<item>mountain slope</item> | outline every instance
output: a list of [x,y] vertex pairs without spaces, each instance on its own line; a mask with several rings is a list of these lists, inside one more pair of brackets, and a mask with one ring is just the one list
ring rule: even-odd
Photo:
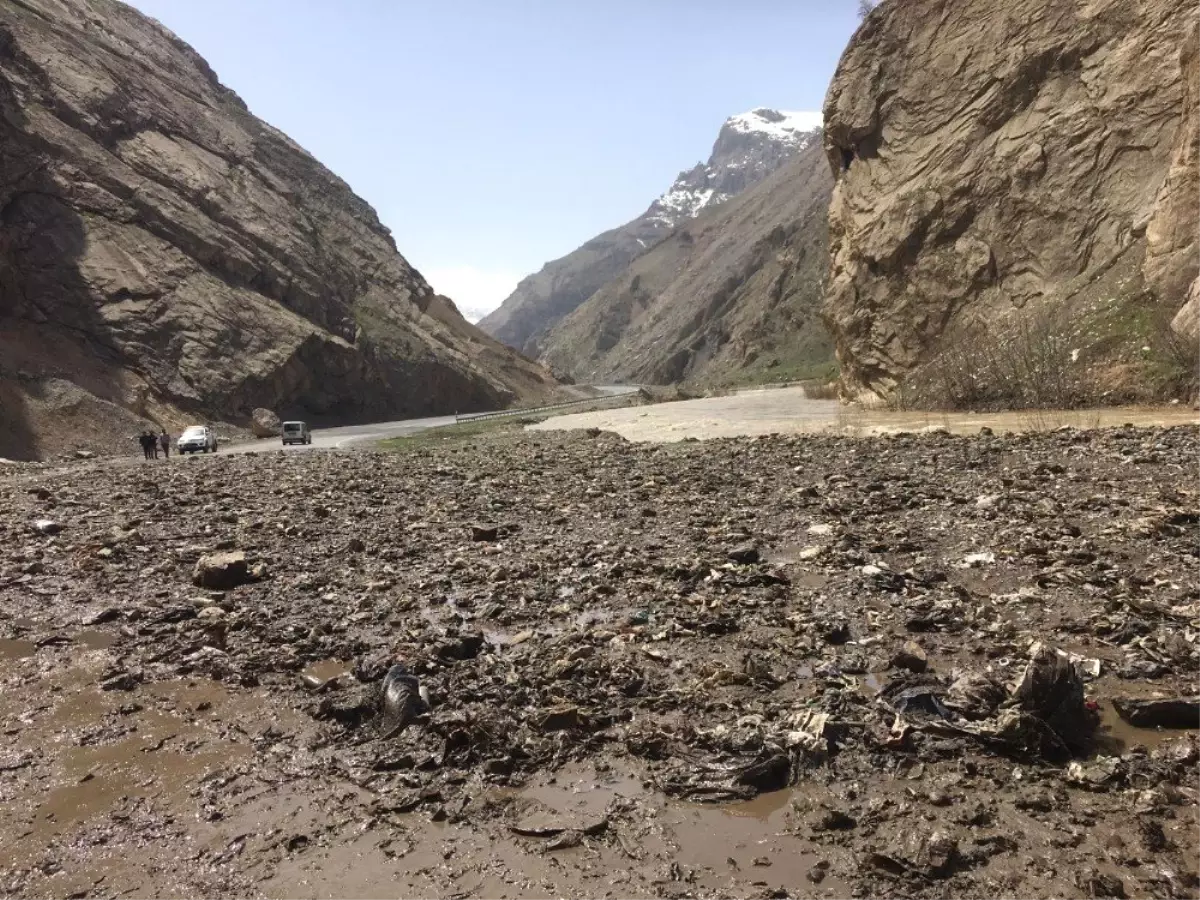
[[831,342],[819,317],[822,278],[826,264],[826,215],[832,180],[821,147],[815,143],[770,176],[723,205],[706,211],[634,261],[625,273],[608,283],[553,329],[546,339],[543,359],[553,367],[583,380],[625,380],[639,383],[718,382],[774,368],[799,374],[819,371],[832,357]]
[[760,181],[813,142],[820,118],[807,113],[789,113],[760,108],[731,118],[723,124],[708,161],[680,174],[671,187],[638,218],[593,238],[568,255],[545,265],[539,272],[524,279],[498,309],[479,322],[481,328],[506,343],[536,357],[541,351],[542,336],[613,278],[624,272],[631,262],[668,235],[681,223],[699,214],[702,210],[722,203]]
[[[981,332],[1028,323],[1045,314],[1074,324],[1055,366],[1099,366],[1117,350],[1101,339],[1130,323],[1175,315],[1198,271],[1195,78],[1194,52],[1196,5],[1165,0],[886,0],[864,22],[841,59],[825,103],[825,146],[837,179],[830,210],[831,263],[826,313],[836,339],[846,396],[870,400],[887,396],[920,365],[938,366],[939,355]],[[1191,113],[1185,117],[1184,84],[1190,84]],[[1145,341],[1128,326],[1135,353]]]
[[195,417],[244,422],[257,405],[311,418],[342,421],[494,406],[553,389],[548,372],[506,350],[463,321],[403,259],[373,210],[339,179],[284,135],[254,117],[193,50],[153,20],[114,0],[6,0],[0,7],[0,411],[4,425],[0,456],[38,456],[72,442],[72,429],[95,440],[128,432],[148,418],[173,426]]

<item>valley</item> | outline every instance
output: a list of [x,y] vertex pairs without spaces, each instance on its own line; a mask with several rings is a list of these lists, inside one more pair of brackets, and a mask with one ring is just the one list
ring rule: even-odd
[[[1194,896],[1200,883],[1196,826],[1197,493],[1193,475],[1200,431],[1194,426],[1017,433],[770,436],[635,444],[607,432],[516,433],[391,453],[366,450],[206,457],[170,465],[23,467],[0,474],[0,679],[7,730],[0,742],[3,892],[10,896],[420,895],[849,896]],[[408,667],[429,697],[395,735],[382,731],[381,681],[395,662]]]
[[[478,7],[454,20],[440,4],[260,4],[95,0],[0,0],[0,862],[0,898],[247,897],[1194,898],[1200,896],[1200,790],[1200,234],[1200,20],[1194,6],[1159,0],[888,0],[850,4],[756,4],[712,12],[663,4]],[[136,436],[198,425],[203,454],[138,457]],[[269,123],[277,113],[325,162]]]

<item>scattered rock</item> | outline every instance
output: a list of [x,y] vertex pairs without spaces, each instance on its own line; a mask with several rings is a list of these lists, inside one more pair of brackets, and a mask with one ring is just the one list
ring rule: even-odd
[[573,706],[565,706],[554,709],[547,710],[538,715],[537,724],[540,731],[545,732],[566,731],[583,729],[587,727],[587,719],[579,709]]
[[731,561],[742,564],[752,564],[760,562],[760,552],[758,547],[752,543],[746,543],[733,548],[728,551],[727,556]]
[[355,728],[375,717],[380,708],[380,698],[378,689],[372,686],[359,684],[324,695],[320,702],[315,714],[315,718],[331,720],[350,728]]
[[737,775],[735,783],[763,793],[783,789],[791,784],[791,761],[785,754],[775,754],[760,762],[750,765]]
[[1134,727],[1182,729],[1200,729],[1200,697],[1181,697],[1180,698],[1152,699],[1113,698],[1113,705],[1120,717]]
[[471,529],[472,540],[478,542],[489,542],[498,540],[499,531],[498,527],[490,525],[473,525]]
[[890,664],[891,668],[906,669],[915,673],[924,673],[928,667],[928,660],[925,651],[915,641],[909,641],[893,656]]
[[201,557],[194,568],[193,580],[196,585],[215,590],[229,590],[247,582],[251,576],[245,553],[241,551],[230,551]]
[[138,670],[116,672],[106,677],[99,683],[102,691],[132,691],[145,680],[144,673]]
[[414,718],[426,710],[427,704],[421,693],[419,679],[413,675],[402,665],[397,664],[390,667],[381,684],[381,714],[379,728],[380,737],[385,739],[393,737],[401,732]]

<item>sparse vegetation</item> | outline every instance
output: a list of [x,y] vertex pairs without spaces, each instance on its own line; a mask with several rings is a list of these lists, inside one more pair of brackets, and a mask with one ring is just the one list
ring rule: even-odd
[[436,428],[431,428],[413,434],[381,441],[377,447],[382,450],[400,452],[425,449],[444,450],[472,443],[482,437],[493,438],[519,435],[527,425],[542,421],[549,416],[529,415],[468,421]]
[[1170,311],[1141,297],[1123,302],[1112,300],[1081,315],[1064,307],[1049,307],[996,324],[963,326],[943,337],[940,351],[920,367],[893,393],[889,404],[896,409],[1069,409],[1095,405],[1156,402],[1196,396],[1199,349],[1170,330]]
[[836,400],[839,396],[838,386],[836,381],[815,381],[804,383],[802,387],[804,394],[807,399],[818,400]]

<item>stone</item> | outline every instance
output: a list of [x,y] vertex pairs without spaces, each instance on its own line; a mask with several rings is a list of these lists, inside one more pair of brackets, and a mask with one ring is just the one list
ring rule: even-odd
[[317,708],[314,718],[334,721],[350,728],[355,728],[376,716],[380,707],[380,692],[375,686],[359,684],[324,695]]
[[915,673],[924,673],[928,667],[928,658],[923,648],[914,641],[908,641],[893,656],[890,664],[891,668],[905,669]]
[[791,784],[791,762],[787,755],[775,754],[762,761],[749,766],[741,771],[735,778],[735,783],[762,792],[780,790]]
[[1132,726],[1147,728],[1200,729],[1200,696],[1174,698],[1150,699],[1114,698],[1112,702],[1119,716]]
[[492,525],[472,525],[471,530],[472,540],[478,542],[490,542],[498,539],[499,531],[497,527]]
[[413,675],[402,665],[397,664],[390,667],[380,687],[381,696],[380,703],[381,713],[379,729],[381,738],[389,738],[398,734],[416,717],[427,709],[427,704],[421,692],[419,679]]
[[131,691],[144,681],[144,675],[140,670],[119,671],[101,680],[100,687],[102,691]]
[[564,706],[553,709],[547,710],[538,715],[536,719],[538,729],[544,732],[564,731],[581,729],[587,727],[587,719],[577,707],[571,706]]
[[742,564],[752,564],[760,561],[760,552],[757,546],[752,543],[746,543],[733,548],[728,551],[727,555],[730,560]]
[[474,659],[480,652],[486,643],[484,635],[480,632],[467,632],[458,635],[438,645],[436,652],[439,658],[453,660],[467,660]]
[[253,410],[251,418],[251,430],[255,437],[260,438],[277,437],[281,434],[282,423],[278,415],[268,409],[259,407]]
[[33,526],[34,530],[40,534],[47,536],[52,536],[60,533],[64,530],[64,526],[54,520],[46,519],[39,519],[34,522]]
[[855,828],[857,824],[857,820],[842,810],[827,808],[819,814],[812,826],[813,831],[847,830]]
[[241,551],[230,551],[201,557],[196,564],[193,573],[193,581],[198,586],[215,590],[225,590],[234,588],[248,581],[251,576],[245,553]]

